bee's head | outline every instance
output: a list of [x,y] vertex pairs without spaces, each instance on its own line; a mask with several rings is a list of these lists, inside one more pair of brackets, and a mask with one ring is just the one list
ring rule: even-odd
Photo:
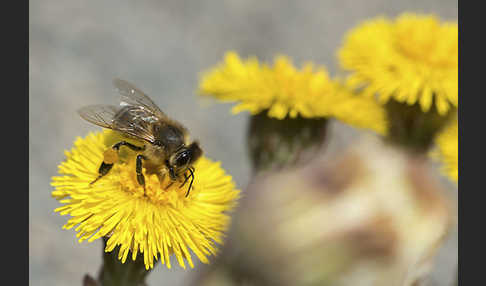
[[188,146],[180,149],[175,153],[171,157],[169,161],[169,174],[174,180],[179,171],[185,170],[195,162],[202,154],[202,150],[199,145],[197,140]]

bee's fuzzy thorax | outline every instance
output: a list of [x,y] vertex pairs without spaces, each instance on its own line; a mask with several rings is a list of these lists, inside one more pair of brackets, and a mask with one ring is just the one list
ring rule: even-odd
[[165,166],[165,160],[167,160],[166,153],[163,148],[163,147],[155,145],[149,144],[145,144],[145,149],[143,153],[143,154],[146,159],[145,160],[145,164],[144,164],[147,169],[151,169],[155,168],[155,167],[159,169]]

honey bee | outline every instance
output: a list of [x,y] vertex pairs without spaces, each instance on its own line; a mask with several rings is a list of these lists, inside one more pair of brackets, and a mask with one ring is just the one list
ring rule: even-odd
[[201,156],[203,152],[197,141],[190,142],[188,130],[180,123],[171,119],[164,113],[159,108],[149,97],[136,87],[128,82],[120,79],[116,79],[112,82],[122,97],[118,107],[110,105],[93,105],[80,108],[78,112],[82,118],[96,125],[119,132],[123,137],[137,140],[143,146],[138,146],[125,141],[118,142],[105,152],[103,161],[98,170],[99,176],[89,184],[95,183],[109,172],[118,160],[118,152],[121,146],[125,146],[139,153],[136,158],[136,164],[135,168],[139,185],[143,186],[145,191],[145,180],[142,170],[142,165],[146,168],[146,172],[156,174],[161,177],[161,183],[168,172],[171,182],[167,188],[177,181],[183,181],[181,188],[192,178],[185,196],[188,196],[194,180],[195,169],[193,165]]

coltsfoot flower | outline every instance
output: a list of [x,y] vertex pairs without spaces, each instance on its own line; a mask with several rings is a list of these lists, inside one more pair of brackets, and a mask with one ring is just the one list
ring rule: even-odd
[[296,69],[292,64],[289,58],[281,55],[276,57],[272,67],[260,62],[254,57],[242,61],[236,52],[227,52],[224,58],[224,62],[205,73],[202,78],[200,85],[200,94],[205,95],[211,95],[222,101],[235,101],[239,103],[232,109],[233,113],[248,111],[253,115],[268,109],[268,116],[283,120],[287,115],[293,119],[299,115],[305,118],[314,117],[315,109],[315,101],[324,94],[329,94],[332,90],[332,85],[327,71],[323,68],[314,69],[312,64],[307,64],[300,70]]
[[352,71],[347,84],[355,88],[364,88],[364,94],[371,96],[377,94],[380,102],[385,104],[390,98],[412,105],[418,103],[424,112],[429,111],[435,100],[435,105],[439,114],[444,115],[452,108],[458,107],[458,29],[457,22],[441,22],[434,15],[418,15],[405,12],[394,21],[383,17],[369,20],[350,31],[345,38],[344,43],[338,54],[341,66],[346,70]]
[[445,174],[452,180],[456,182],[458,181],[458,120],[456,119],[451,122],[436,138],[436,143],[438,146],[438,152],[433,153],[434,157],[438,158],[442,161],[443,165],[442,169]]
[[207,256],[217,254],[215,243],[223,244],[223,235],[230,223],[230,216],[226,213],[236,206],[239,195],[231,176],[226,174],[218,162],[214,162],[204,156],[195,163],[196,175],[189,197],[185,197],[186,189],[176,184],[166,188],[170,181],[167,175],[163,182],[156,175],[144,173],[146,182],[146,191],[138,184],[135,169],[135,152],[128,150],[120,150],[120,160],[107,175],[92,185],[89,184],[98,176],[99,163],[103,161],[103,153],[122,137],[116,132],[105,130],[76,140],[72,151],[66,151],[67,160],[59,165],[60,176],[52,177],[52,184],[55,188],[51,195],[64,205],[54,210],[62,215],[72,216],[62,228],[68,229],[75,228],[79,242],[87,240],[91,242],[104,236],[109,237],[104,251],[109,252],[119,245],[118,257],[124,264],[130,252],[134,261],[138,253],[143,253],[145,268],[150,270],[154,265],[154,261],[159,259],[171,269],[170,255],[174,254],[180,266],[186,268],[185,259],[192,269],[194,266],[189,249],[204,263],[209,263]]
[[374,100],[352,96],[351,91],[346,91],[340,81],[331,79],[325,67],[316,67],[311,63],[307,63],[300,69],[295,68],[288,57],[281,55],[276,57],[272,66],[259,62],[254,56],[244,61],[234,52],[229,52],[224,56],[224,62],[203,73],[199,87],[199,93],[204,96],[211,96],[224,102],[234,102],[238,104],[232,108],[232,113],[248,111],[253,115],[265,112],[268,117],[282,120],[286,118],[335,118],[356,127],[371,129],[381,134],[386,133],[386,116],[384,110]]

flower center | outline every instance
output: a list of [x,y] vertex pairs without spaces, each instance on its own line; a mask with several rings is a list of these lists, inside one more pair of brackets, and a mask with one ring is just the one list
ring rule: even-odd
[[395,34],[396,44],[401,52],[406,56],[414,60],[436,66],[442,68],[452,67],[457,67],[457,33],[454,38],[454,27],[446,25],[442,25],[434,18],[428,19],[408,19],[399,20],[396,24],[396,30]]
[[[185,178],[183,177],[175,181],[171,179],[168,173],[163,169],[160,170],[159,174],[147,173],[144,167],[143,172],[145,183],[145,188],[139,184],[135,168],[135,158],[131,158],[127,162],[118,164],[118,171],[122,190],[138,198],[148,200],[152,203],[157,204],[169,204],[176,208],[178,208],[184,204],[191,180],[190,177],[184,184]],[[197,192],[197,187],[193,184],[190,191],[189,198]]]

